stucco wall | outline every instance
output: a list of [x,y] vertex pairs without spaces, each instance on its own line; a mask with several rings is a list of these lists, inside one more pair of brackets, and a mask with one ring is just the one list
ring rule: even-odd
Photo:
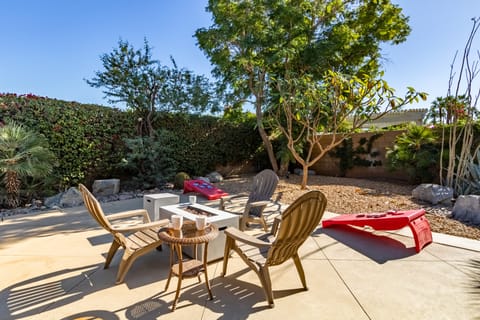
[[[381,161],[382,165],[368,167],[355,165],[352,169],[348,169],[345,176],[355,178],[375,178],[408,181],[408,176],[401,172],[391,172],[387,170],[386,163],[386,148],[393,148],[395,137],[404,132],[402,129],[397,131],[386,131],[372,143],[372,151],[375,150],[379,152],[379,155],[375,157],[371,157],[370,155],[358,155],[367,160],[376,160]],[[341,174],[339,166],[339,158],[333,157],[329,154],[327,154],[311,167],[318,174],[330,176],[340,176]],[[352,135],[353,149],[359,146],[359,140],[364,137],[368,139],[376,133],[365,132]],[[321,141],[323,146],[333,138],[331,135],[324,135]],[[315,154],[319,154],[317,149]]]

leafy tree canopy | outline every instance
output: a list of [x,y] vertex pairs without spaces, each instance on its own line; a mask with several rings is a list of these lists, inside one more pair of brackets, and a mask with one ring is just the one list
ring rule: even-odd
[[205,76],[197,75],[186,69],[179,69],[172,57],[173,68],[161,65],[159,61],[152,58],[152,50],[146,39],[142,49],[136,49],[127,42],[120,40],[117,47],[110,53],[101,55],[101,59],[104,70],[95,72],[95,78],[85,81],[93,87],[102,88],[110,103],[124,102],[128,108],[132,110],[139,120],[138,133],[149,135],[153,134],[152,122],[156,111],[162,111],[190,113],[218,112],[218,102],[215,98],[213,87]]
[[322,82],[327,71],[331,70],[335,72],[362,77],[368,75],[373,77],[379,75],[381,56],[380,47],[382,43],[398,44],[404,41],[410,32],[407,17],[402,14],[401,8],[387,0],[252,0],[246,1],[210,0],[206,10],[212,13],[214,23],[208,28],[197,29],[196,34],[200,48],[206,53],[214,67],[213,74],[221,80],[228,93],[229,105],[239,106],[250,98],[254,106],[257,119],[257,126],[274,170],[277,171],[275,155],[268,133],[264,128],[264,113],[277,89],[275,85],[281,79],[316,82]]
[[210,0],[207,9],[213,16],[213,25],[208,28],[197,29],[196,34],[200,48],[205,51],[214,66],[214,74],[225,80],[235,89],[242,89],[250,95],[248,87],[256,84],[247,82],[253,80],[249,75],[254,74],[260,75],[264,69],[269,74],[277,74],[279,69],[289,68],[315,74],[317,79],[321,79],[326,70],[332,69],[338,72],[350,74],[363,73],[374,75],[380,70],[380,44],[386,42],[397,44],[403,42],[410,32],[407,17],[402,14],[401,8],[387,0],[289,0],[254,0],[246,1]]

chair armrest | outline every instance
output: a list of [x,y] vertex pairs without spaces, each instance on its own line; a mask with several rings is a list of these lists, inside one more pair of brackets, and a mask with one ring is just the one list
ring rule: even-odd
[[240,194],[230,195],[224,196],[220,198],[220,209],[223,210],[225,209],[225,204],[228,202],[232,203],[232,200],[239,198],[244,198],[248,199],[248,196],[250,196],[246,193],[242,193]]
[[225,234],[229,237],[240,242],[259,248],[266,247],[270,247],[271,243],[263,241],[243,232],[233,227],[230,227],[225,230]]
[[[141,209],[135,209],[137,210],[132,210],[106,215],[105,216],[109,221],[134,217],[139,216],[143,216],[144,220],[149,222],[150,221],[147,210]],[[147,220],[144,219],[148,216]]]
[[258,201],[252,202],[249,204],[251,208],[254,207],[259,207],[266,206],[271,203],[273,203],[272,201],[268,200],[264,200],[262,201]]
[[274,219],[271,230],[271,234],[275,237],[277,232],[282,219],[281,220],[281,215],[277,216]]
[[170,220],[166,219],[162,219],[157,221],[145,223],[130,224],[126,223],[118,226],[112,225],[112,229],[119,232],[132,232],[141,230],[146,229],[158,227],[164,227],[168,226]]
[[243,197],[247,197],[250,195],[247,193],[238,193],[238,194],[222,196],[220,199],[223,200],[230,200],[236,198]]

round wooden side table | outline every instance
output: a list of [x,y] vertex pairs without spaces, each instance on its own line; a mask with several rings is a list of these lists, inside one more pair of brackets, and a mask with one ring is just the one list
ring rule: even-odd
[[[200,274],[204,272],[206,285],[210,300],[213,299],[207,272],[207,263],[208,243],[217,237],[219,233],[218,228],[212,224],[208,224],[204,230],[197,230],[194,221],[185,221],[180,231],[169,228],[163,228],[159,230],[158,235],[159,239],[170,245],[170,270],[167,282],[165,288],[165,292],[168,288],[172,275],[178,276],[178,281],[176,293],[172,306],[172,311],[174,311],[177,303],[181,287],[182,279],[185,278],[197,277],[201,282]],[[182,246],[193,246],[194,257],[189,260],[183,261]],[[197,246],[204,244],[203,257],[201,261],[197,256]],[[175,262],[174,251],[178,257]]]

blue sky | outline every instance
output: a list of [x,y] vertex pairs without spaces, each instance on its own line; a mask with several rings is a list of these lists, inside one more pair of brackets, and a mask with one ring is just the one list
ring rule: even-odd
[[[211,67],[208,60],[197,46],[193,35],[196,29],[209,26],[211,22],[210,15],[205,12],[206,0],[136,0],[86,0],[76,1],[54,0],[0,0],[0,38],[2,42],[0,53],[0,91],[21,94],[28,93],[71,101],[109,105],[100,89],[90,87],[83,79],[91,79],[96,71],[102,69],[100,55],[111,52],[117,45],[119,39],[127,40],[136,48],[140,48],[145,37],[153,48],[153,56],[164,64],[170,65],[169,55],[174,57],[179,67],[187,68],[198,74],[209,75]],[[410,16],[411,34],[406,42],[397,46],[387,46],[383,48],[384,58],[385,80],[401,94],[407,86],[412,86],[418,90],[425,91],[430,94],[429,100],[414,107],[428,107],[435,97],[446,96],[450,66],[456,51],[462,50],[472,26],[471,17],[480,16],[480,0],[392,0],[403,8],[406,15]],[[474,47],[480,49],[480,34]]]

